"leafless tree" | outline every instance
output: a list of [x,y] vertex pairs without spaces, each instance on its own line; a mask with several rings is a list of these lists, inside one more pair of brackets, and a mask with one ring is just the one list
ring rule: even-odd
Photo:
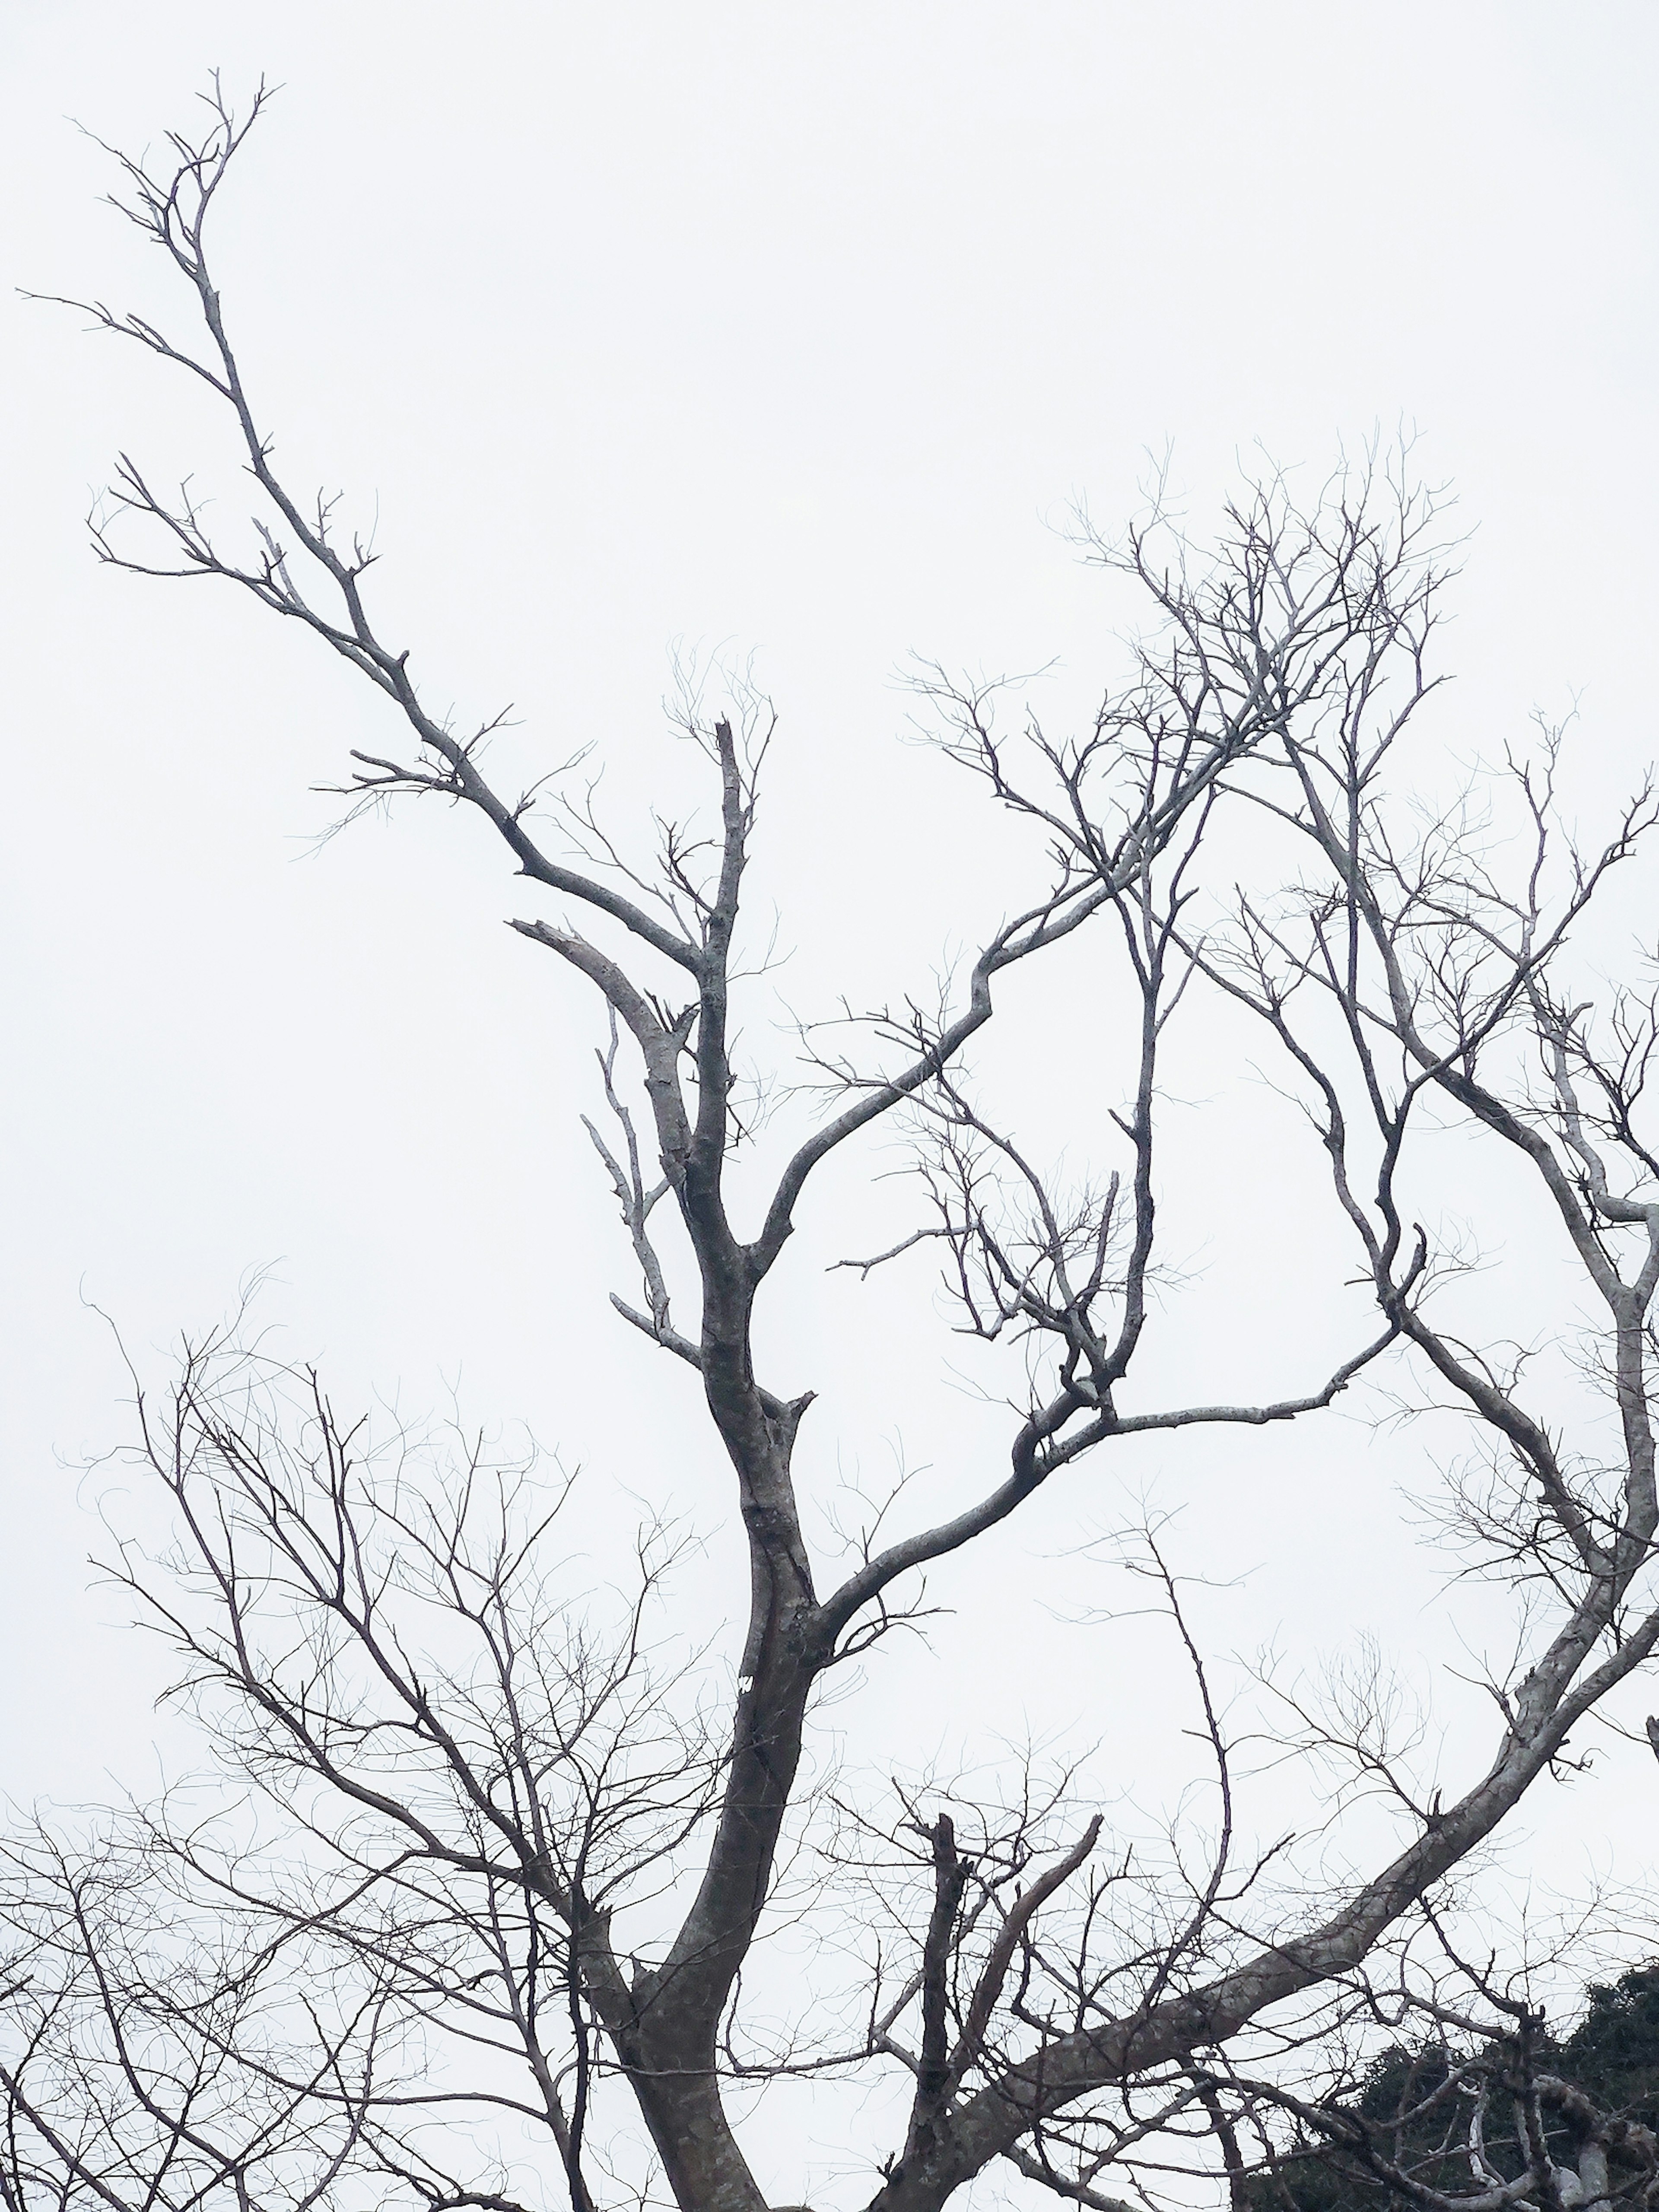
[[[1588,854],[1556,822],[1552,740],[1492,782],[1488,826],[1467,797],[1425,812],[1395,773],[1425,700],[1445,566],[1439,501],[1374,458],[1302,505],[1278,476],[1249,488],[1202,559],[1159,520],[1093,549],[1141,592],[1149,623],[1131,673],[1078,739],[998,726],[995,694],[930,671],[921,684],[943,749],[1041,842],[1049,871],[981,947],[951,1005],[878,1014],[843,1055],[811,1046],[811,1097],[836,1093],[757,1192],[732,1060],[739,923],[770,710],[750,695],[684,720],[719,808],[711,836],[670,824],[654,869],[635,868],[587,806],[496,789],[485,742],[438,717],[368,604],[370,551],[284,480],[234,352],[204,239],[213,202],[264,96],[239,118],[215,90],[204,137],[176,137],[160,167],[122,158],[127,215],[168,258],[201,314],[198,342],[97,305],[96,323],[185,371],[233,420],[260,504],[244,550],[125,458],[95,538],[106,560],[141,574],[220,580],[310,632],[383,694],[392,737],[353,760],[357,799],[437,796],[483,818],[520,878],[556,902],[513,927],[592,984],[608,1024],[592,1143],[617,1195],[642,1286],[617,1312],[698,1378],[748,1541],[747,1641],[726,1710],[656,1614],[672,1542],[655,1533],[615,1618],[561,1583],[561,1524],[541,1473],[374,1441],[336,1418],[320,1383],[208,1342],[144,1413],[144,1455],[176,1510],[176,1551],[120,1568],[178,1648],[221,1754],[279,1812],[292,1851],[238,1856],[208,1832],[172,1838],[177,1880],[272,1929],[316,1931],[444,2055],[414,2087],[307,2079],[312,2102],[416,2203],[507,2203],[511,2176],[437,2121],[495,2112],[540,2130],[577,2212],[623,2188],[600,2174],[594,2100],[630,2100],[670,2194],[688,2212],[759,2212],[765,2201],[731,2118],[731,2092],[805,2072],[905,2085],[903,2124],[865,2154],[878,2212],[929,2212],[992,2166],[1097,2206],[1175,2166],[1238,2166],[1243,2068],[1295,2053],[1373,1994],[1366,1965],[1422,1914],[1656,1641],[1650,1308],[1659,1277],[1659,1160],[1642,1131],[1656,1000],[1574,973],[1571,939],[1653,824],[1646,793]],[[1078,1777],[1020,1775],[1005,1796],[915,1784],[884,1820],[867,1798],[796,1802],[811,1700],[837,1665],[915,1613],[915,1573],[985,1538],[1075,1462],[1146,1433],[1291,1422],[1382,1368],[1402,1407],[1451,1407],[1470,1438],[1446,1513],[1469,1571],[1521,1589],[1520,1657],[1491,1684],[1495,1735],[1485,1768],[1446,1794],[1422,1795],[1369,1714],[1298,1707],[1286,1730],[1332,1767],[1331,1799],[1383,1789],[1403,1832],[1337,1894],[1298,1893],[1242,1824],[1236,1750],[1163,1551],[1140,1556],[1188,1651],[1217,1816],[1155,1859],[1122,1855]],[[1027,1382],[1000,1476],[938,1525],[871,1534],[851,1572],[820,1586],[791,1463],[813,1395],[757,1374],[752,1327],[820,1166],[883,1126],[914,1133],[923,1203],[864,1271],[937,1251],[969,1334],[1021,1349]],[[1146,1402],[1133,1371],[1156,1312],[1160,1056],[1176,1018],[1228,1005],[1256,1022],[1307,1112],[1376,1309],[1339,1364],[1262,1403]],[[1569,1443],[1529,1400],[1527,1365],[1482,1330],[1474,1278],[1413,1214],[1423,1128],[1498,1149],[1540,1189],[1589,1300],[1583,1363],[1613,1416]],[[1129,1013],[1111,1032],[1119,1160],[1103,1182],[1068,1190],[979,1097],[963,1062],[1011,975],[1086,941]],[[775,2038],[745,2013],[792,1838],[799,1910],[834,1911],[862,1884],[871,1939],[860,2007]],[[1561,2200],[1539,2162],[1504,2199]],[[341,2194],[319,2145],[309,2187]]]
[[7,2120],[0,2160],[0,2200],[9,2208],[98,2204],[115,2212],[190,2206],[224,2192],[241,2208],[323,2204],[380,2166],[368,2139],[378,2068],[400,2042],[399,2001],[374,1974],[362,1975],[325,1933],[299,1921],[283,1929],[209,1901],[205,1920],[142,1833],[122,1823],[70,1843],[43,1828],[9,1846],[0,1872],[0,1929],[9,2033],[0,2080]]

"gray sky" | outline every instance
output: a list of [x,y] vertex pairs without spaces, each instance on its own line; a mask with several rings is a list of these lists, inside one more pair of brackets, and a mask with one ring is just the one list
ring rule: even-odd
[[[658,793],[670,645],[746,654],[782,714],[760,876],[782,909],[779,1000],[804,1012],[920,989],[1003,908],[992,827],[936,758],[896,743],[910,709],[893,676],[910,651],[989,672],[1057,665],[1036,696],[1059,726],[1110,677],[1121,607],[1065,538],[1075,502],[1114,522],[1166,445],[1196,525],[1255,444],[1316,474],[1377,429],[1416,428],[1424,473],[1455,481],[1471,541],[1443,655],[1460,678],[1435,726],[1452,755],[1495,754],[1533,709],[1581,705],[1588,799],[1635,781],[1655,750],[1648,677],[1659,481],[1653,131],[1659,21],[1650,6],[1253,4],[527,6],[290,0],[280,9],[17,0],[1,30],[8,281],[164,309],[160,258],[98,203],[107,165],[64,118],[134,147],[185,121],[210,70],[283,86],[222,208],[216,259],[250,379],[295,479],[345,487],[349,513],[379,523],[379,603],[435,701],[474,720],[514,703],[505,759],[544,766],[595,743],[618,817]],[[725,1552],[720,1484],[689,1394],[605,1310],[631,1271],[580,1132],[599,1019],[501,920],[525,906],[478,829],[416,809],[316,847],[347,747],[385,734],[366,686],[222,591],[153,586],[96,568],[81,518],[118,448],[237,501],[234,456],[194,393],[57,310],[5,303],[8,674],[4,1460],[4,1782],[16,1796],[78,1796],[148,1771],[152,1670],[82,1565],[94,1534],[77,1464],[125,1433],[105,1308],[142,1358],[272,1266],[259,1310],[337,1391],[529,1425],[600,1484],[596,1528],[628,1489],[670,1495]],[[1226,1580],[1207,1624],[1218,1650],[1273,1639],[1308,1657],[1372,1628],[1440,1695],[1468,1622],[1399,1522],[1409,1448],[1349,1421],[1091,1474],[940,1594],[965,1605],[1052,1586],[1061,1611],[1091,1601],[1070,1548],[1142,1490],[1189,1516],[1189,1564]],[[800,1241],[778,1382],[818,1389],[812,1480],[926,1462],[936,1498],[979,1491],[1000,1446],[920,1273],[866,1291],[821,1267],[883,1215],[848,1170]],[[1242,1085],[1224,1146],[1192,1154],[1177,1234],[1201,1282],[1158,1370],[1298,1386],[1326,1347],[1225,1313],[1255,1265],[1285,1293],[1334,1250],[1318,1184],[1287,1196],[1239,1164],[1289,1140],[1261,1087]],[[1179,1685],[1154,1694],[1128,1629],[1105,1632],[1075,1711],[1051,1712],[1047,1685],[1080,1632],[1033,1610],[1024,1672],[964,1621],[940,1625],[939,1664],[895,1658],[869,1715],[878,1759],[929,1756],[965,1688],[985,1733],[1062,1724],[1102,1737],[1153,1805],[1178,1773]],[[1606,1778],[1535,1820],[1516,1873],[1642,1872],[1654,1778],[1648,1754],[1610,1750]]]

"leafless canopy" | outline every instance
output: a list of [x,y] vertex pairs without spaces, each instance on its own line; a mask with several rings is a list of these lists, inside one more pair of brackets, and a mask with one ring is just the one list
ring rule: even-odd
[[[252,1790],[246,1826],[157,1818],[145,1834],[143,1877],[228,1930],[222,1955],[94,1935],[77,1903],[92,1876],[61,1859],[19,1914],[7,2202],[125,2207],[191,2203],[231,2186],[245,2202],[515,2203],[535,2151],[479,2149],[484,2120],[526,2129],[576,2211],[663,2185],[686,2212],[763,2212],[733,2112],[783,2077],[812,2072],[867,2088],[850,2154],[867,2173],[872,2212],[930,2212],[994,2164],[1089,2205],[1158,2173],[1250,2158],[1273,2109],[1323,2125],[1291,2063],[1307,2036],[1378,2015],[1381,1960],[1659,1638],[1649,1557],[1655,1528],[1650,1308],[1659,1282],[1659,1159],[1644,1132],[1650,993],[1603,989],[1569,968],[1570,939],[1643,840],[1655,808],[1644,791],[1591,851],[1565,838],[1549,737],[1483,781],[1488,797],[1429,808],[1397,785],[1413,720],[1434,687],[1443,526],[1401,460],[1346,468],[1310,504],[1281,477],[1250,486],[1202,556],[1156,514],[1119,542],[1091,542],[1142,594],[1147,625],[1127,678],[1078,738],[999,728],[994,695],[931,670],[921,685],[941,746],[1047,853],[939,1015],[883,1014],[847,1057],[814,1063],[837,1094],[765,1187],[734,1165],[733,968],[770,708],[750,695],[684,731],[702,751],[719,825],[709,839],[671,830],[655,875],[627,871],[585,807],[503,793],[486,766],[487,727],[451,727],[423,699],[408,649],[376,626],[369,551],[284,479],[231,340],[204,236],[229,167],[264,97],[239,117],[215,94],[206,131],[155,167],[125,159],[120,205],[169,259],[198,319],[190,339],[99,305],[95,322],[196,379],[235,426],[258,498],[245,550],[125,458],[94,529],[100,554],[145,576],[215,578],[302,627],[385,696],[387,733],[350,771],[362,799],[442,797],[481,817],[548,908],[513,927],[592,984],[606,1038],[590,1136],[615,1191],[641,1288],[617,1312],[699,1379],[748,1538],[747,1643],[722,1710],[663,1610],[670,1532],[650,1531],[611,1611],[562,1577],[563,1498],[544,1474],[400,1439],[390,1455],[337,1418],[320,1384],[214,1341],[193,1346],[170,1394],[144,1401],[143,1456],[172,1498],[176,1549],[119,1570],[182,1654],[185,1683],[233,1771]],[[1161,1867],[1125,1856],[1085,1787],[1018,1775],[1005,1795],[917,1785],[888,1820],[870,1799],[797,1802],[809,1708],[827,1673],[913,1607],[916,1571],[984,1539],[1065,1468],[1152,1431],[1315,1417],[1373,1369],[1407,1407],[1450,1405],[1470,1439],[1448,1520],[1470,1571],[1519,1587],[1527,1611],[1484,1765],[1424,1802],[1363,1714],[1291,1723],[1358,1786],[1381,1785],[1403,1824],[1370,1869],[1315,1905],[1245,1842],[1236,1759],[1177,1583],[1157,1545],[1140,1555],[1188,1654],[1218,1814]],[[870,1133],[904,1127],[915,1139],[922,1210],[898,1216],[878,1268],[936,1254],[969,1334],[1023,1346],[1030,1396],[1010,1422],[1005,1466],[936,1525],[873,1531],[850,1572],[822,1576],[804,1535],[793,1452],[812,1393],[757,1373],[751,1328],[818,1170]],[[1204,1007],[1252,1023],[1309,1119],[1374,1310],[1330,1371],[1263,1403],[1158,1403],[1136,1385],[1137,1355],[1157,1317],[1159,1056]],[[1485,1336],[1456,1255],[1413,1214],[1419,1129],[1460,1131],[1540,1191],[1590,1310],[1585,1346],[1598,1398],[1571,1443],[1529,1395],[1526,1364]],[[1112,1036],[1115,1159],[1103,1181],[1067,1191],[976,1097],[963,1048],[994,1022],[999,991],[1063,945],[1091,946],[1126,1008]],[[793,1910],[842,1915],[861,1885],[868,1978],[856,2006],[779,2040],[746,2012],[787,1844]],[[332,2009],[271,2024],[260,1993],[326,1954]],[[1559,2183],[1541,2158],[1468,2200],[1555,2206]],[[896,2111],[890,2137],[872,2142],[869,2115]]]

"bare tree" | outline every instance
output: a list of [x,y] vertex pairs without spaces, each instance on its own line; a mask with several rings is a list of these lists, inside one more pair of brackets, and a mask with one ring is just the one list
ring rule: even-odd
[[299,1920],[284,1928],[188,1893],[143,1830],[119,1824],[70,1844],[42,1828],[9,1846],[0,1867],[0,1926],[9,2033],[0,2076],[7,2122],[0,2158],[0,2199],[9,2209],[95,2204],[116,2212],[186,2207],[226,2192],[242,2208],[283,2205],[304,2212],[381,2166],[371,2144],[377,2070],[400,2043],[406,2009],[383,1981],[361,1972],[328,1934]]
[[[1396,759],[1425,698],[1444,563],[1439,502],[1374,459],[1302,506],[1276,476],[1247,490],[1203,559],[1158,520],[1095,550],[1141,592],[1151,623],[1129,676],[1077,739],[999,729],[994,695],[931,671],[923,684],[944,750],[1041,840],[1049,871],[981,947],[953,1005],[876,1016],[849,1057],[811,1052],[809,1072],[838,1094],[760,1190],[732,1159],[744,1128],[733,1054],[738,931],[771,713],[752,695],[684,719],[719,807],[712,836],[671,823],[653,869],[635,868],[586,805],[498,791],[485,770],[486,727],[460,735],[425,704],[406,650],[377,628],[366,589],[372,554],[284,481],[234,349],[204,240],[213,201],[264,96],[239,118],[215,89],[208,130],[155,167],[121,156],[127,215],[168,257],[201,314],[198,343],[99,305],[96,323],[186,371],[233,419],[260,503],[244,551],[125,458],[95,536],[105,559],[142,574],[220,579],[310,631],[384,695],[393,738],[353,759],[356,799],[439,796],[483,817],[520,877],[558,903],[513,926],[592,984],[609,1026],[592,1142],[616,1193],[643,1287],[618,1313],[696,1376],[731,1472],[748,1547],[747,1640],[726,1711],[657,1616],[667,1539],[644,1542],[635,1595],[612,1618],[561,1583],[556,1493],[465,1452],[385,1450],[335,1416],[320,1384],[209,1341],[144,1413],[144,1455],[176,1508],[177,1552],[120,1569],[177,1646],[222,1755],[278,1810],[289,1854],[238,1855],[208,1830],[170,1838],[178,1880],[273,1928],[318,1930],[441,2052],[421,2081],[346,2089],[319,2071],[307,2094],[416,2202],[505,2204],[512,2179],[466,2130],[491,2112],[541,2130],[577,2212],[623,2188],[601,2174],[595,2100],[629,2100],[674,2201],[690,2212],[759,2212],[765,2201],[731,2118],[730,2091],[807,2072],[905,2085],[902,2128],[866,2154],[879,2212],[930,2212],[994,2165],[1090,2205],[1182,2164],[1243,2172],[1241,2072],[1375,2002],[1367,1963],[1416,1920],[1656,1642],[1650,1306],[1659,1278],[1659,1162],[1640,1130],[1656,1003],[1571,975],[1569,940],[1654,820],[1644,793],[1600,848],[1581,855],[1554,821],[1553,743],[1498,781],[1528,838],[1513,881],[1468,803],[1426,816],[1392,787]],[[1267,1425],[1316,1413],[1382,1362],[1402,1405],[1453,1407],[1474,1444],[1447,1510],[1472,1567],[1522,1589],[1521,1657],[1492,1688],[1497,1733],[1484,1771],[1425,1799],[1367,1715],[1303,1711],[1289,1728],[1336,1770],[1331,1796],[1382,1787],[1405,1832],[1337,1894],[1299,1893],[1241,1825],[1236,1754],[1173,1574],[1156,1541],[1139,1558],[1188,1654],[1218,1817],[1156,1863],[1121,1856],[1076,1777],[1017,1773],[1005,1796],[915,1785],[884,1820],[868,1800],[796,1803],[809,1707],[835,1667],[915,1613],[915,1573],[985,1538],[1075,1462],[1149,1432]],[[791,1463],[813,1396],[757,1375],[752,1325],[819,1168],[881,1125],[911,1129],[925,1203],[864,1271],[936,1249],[969,1334],[1020,1349],[1027,1382],[1000,1478],[941,1523],[869,1539],[851,1572],[819,1586]],[[1243,1008],[1284,1054],[1376,1308],[1340,1364],[1271,1401],[1146,1403],[1133,1380],[1158,1282],[1159,1066],[1172,1022],[1206,1004]],[[1526,1365],[1484,1334],[1469,1277],[1413,1216],[1417,1133],[1451,1123],[1535,1179],[1595,1310],[1585,1353],[1614,1416],[1569,1448],[1528,1397]],[[1131,1012],[1116,1036],[1118,1164],[1101,1183],[1068,1190],[977,1097],[963,1051],[993,1023],[1002,980],[1086,933]],[[744,2011],[791,1838],[822,1855],[800,1910],[838,1912],[861,1884],[872,1937],[860,2006],[772,2039]],[[1557,2203],[1540,2162],[1508,2193]]]

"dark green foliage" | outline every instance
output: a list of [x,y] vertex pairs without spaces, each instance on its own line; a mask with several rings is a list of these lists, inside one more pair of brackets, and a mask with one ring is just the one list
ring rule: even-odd
[[[1389,2046],[1371,2061],[1352,2096],[1338,2101],[1337,2110],[1370,2123],[1376,2151],[1415,2181],[1451,2197],[1470,2193],[1480,2187],[1471,2170],[1468,2143],[1474,2096],[1455,2079],[1455,2069],[1482,2054],[1426,2042]],[[1614,1984],[1589,1985],[1585,2014],[1565,2041],[1540,2050],[1535,2064],[1587,2094],[1602,2111],[1659,2131],[1659,1961],[1628,1971]],[[1380,2206],[1410,2201],[1381,2180],[1363,2179],[1353,2160],[1307,2130],[1272,2172],[1261,2172],[1244,2183],[1245,2196],[1255,2212],[1379,2212]],[[1491,2100],[1483,2145],[1489,2164],[1507,2177],[1518,2176],[1526,2160],[1516,2136],[1510,2100],[1501,2094]],[[1548,2127],[1552,2156],[1570,2155],[1569,2137],[1559,2125]]]
[[[1357,2094],[1338,2106],[1372,2124],[1376,2145],[1383,2156],[1431,2188],[1454,2194],[1468,2185],[1467,2144],[1470,2106],[1453,2077],[1453,2065],[1443,2046],[1426,2043],[1419,2046],[1392,2045],[1376,2056],[1362,2079]],[[1362,2203],[1373,2212],[1381,2193],[1376,2186],[1360,2181],[1325,2142],[1304,2135],[1298,2148],[1279,2163],[1276,2172],[1258,2174],[1249,2185],[1249,2201],[1262,2212],[1341,2212]],[[1487,2147],[1494,2163],[1510,2171],[1507,2142]]]
[[1631,1970],[1612,1985],[1592,1984],[1587,1992],[1589,2008],[1561,2049],[1559,2071],[1606,2108],[1659,2132],[1659,1962]]

